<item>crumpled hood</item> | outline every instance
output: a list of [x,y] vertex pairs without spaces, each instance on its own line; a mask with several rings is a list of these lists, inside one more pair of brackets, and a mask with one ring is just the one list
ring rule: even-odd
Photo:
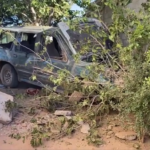
[[[73,67],[71,72],[72,72],[73,75],[77,76],[81,76],[82,74],[83,73],[88,75],[89,73],[88,69],[86,67],[91,65],[93,63],[89,63],[82,61],[77,62],[79,63],[75,63]],[[100,76],[96,79],[94,80],[97,82],[101,84],[107,84],[109,81],[101,74],[98,75]]]

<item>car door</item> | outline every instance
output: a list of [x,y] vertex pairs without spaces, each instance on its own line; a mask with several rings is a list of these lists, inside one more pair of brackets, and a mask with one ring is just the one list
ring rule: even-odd
[[12,63],[13,53],[12,55],[12,50],[13,42],[16,36],[15,32],[8,32],[10,33],[3,31],[0,33],[0,49],[1,53],[0,56],[0,60],[6,61],[10,63]]
[[16,68],[19,76],[21,78],[19,79],[23,81],[26,80],[30,80],[28,79],[32,76],[34,63],[35,54],[33,53],[26,53],[28,52],[24,50],[21,48],[26,46],[22,45],[22,41],[26,41],[28,37],[27,38],[27,33],[20,33],[17,35],[16,42],[19,44],[14,44],[13,49],[13,61]]
[[[62,57],[56,57],[56,54],[54,51],[57,49],[53,49],[53,47],[50,49],[49,50],[45,44],[43,44],[46,48],[46,55],[44,59],[37,58],[37,61],[35,61],[35,70],[37,79],[40,83],[44,85],[51,84],[53,84],[50,81],[49,76],[52,75],[57,77],[57,71],[63,69],[71,70],[71,64],[73,64],[73,62],[68,59],[69,57],[69,53],[67,51],[68,48],[67,45],[63,39],[63,38],[59,33],[55,32],[55,34],[53,31],[53,35],[48,35],[48,37],[52,37],[56,39],[58,44],[57,47],[59,46],[61,50],[61,53]],[[53,67],[53,68],[52,72],[50,68],[47,70],[42,70],[47,67],[49,66]],[[55,53],[54,56],[52,56],[52,54],[53,53]],[[47,50],[51,51],[52,53],[51,53]]]

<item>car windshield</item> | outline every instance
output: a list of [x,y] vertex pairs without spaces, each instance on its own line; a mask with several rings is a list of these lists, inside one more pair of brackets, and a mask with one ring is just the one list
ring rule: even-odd
[[98,46],[100,50],[101,48],[100,49],[100,44],[99,42],[101,42],[101,44],[105,47],[107,45],[108,45],[107,48],[109,48],[112,46],[107,44],[109,43],[105,43],[108,42],[106,35],[106,30],[105,32],[103,28],[102,30],[102,27],[95,25],[97,24],[91,23],[82,23],[75,27],[75,29],[68,29],[67,32],[69,34],[71,43],[72,43],[76,51],[78,52],[84,49],[87,51],[85,52],[91,51],[93,49],[99,49],[97,48]]

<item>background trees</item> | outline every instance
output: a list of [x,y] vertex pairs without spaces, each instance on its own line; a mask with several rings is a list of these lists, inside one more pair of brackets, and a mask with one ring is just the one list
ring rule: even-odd
[[69,15],[69,11],[72,3],[68,1],[64,0],[41,0],[43,1],[37,0],[0,0],[0,5],[1,3],[0,9],[0,13],[1,17],[5,16],[16,15],[20,18],[24,20],[25,22],[36,25],[48,25],[50,21],[54,18],[59,20],[60,19]]

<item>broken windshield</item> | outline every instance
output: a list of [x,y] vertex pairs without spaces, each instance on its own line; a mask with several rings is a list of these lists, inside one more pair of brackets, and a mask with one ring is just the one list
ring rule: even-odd
[[67,32],[68,33],[70,37],[70,41],[72,44],[75,50],[81,54],[81,58],[82,60],[86,59],[87,61],[87,56],[89,58],[88,61],[90,60],[91,61],[93,55],[94,55],[99,58],[102,54],[104,49],[111,49],[113,44],[113,42],[109,40],[108,35],[109,37],[109,33],[101,26],[99,26],[93,23],[80,23],[82,24],[78,24],[74,29],[68,29]]
[[92,50],[93,49],[101,49],[102,47],[103,46],[108,49],[110,49],[111,48],[113,43],[108,39],[108,34],[103,28],[92,23],[83,23],[81,24],[80,24],[73,29],[68,29],[67,32],[68,33],[70,37],[70,41],[73,45],[76,51],[78,52],[84,49],[86,49],[87,52]]

